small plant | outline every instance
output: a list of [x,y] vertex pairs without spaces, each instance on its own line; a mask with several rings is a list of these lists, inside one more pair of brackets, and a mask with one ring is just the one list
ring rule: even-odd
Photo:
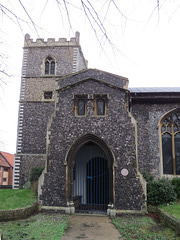
[[148,181],[147,188],[147,197],[148,203],[153,204],[151,205],[156,205],[176,201],[177,197],[177,196],[171,183],[172,182],[165,178],[160,178],[162,179],[155,179],[149,182]]
[[30,189],[31,187],[31,183],[29,181],[27,182],[23,185],[23,189]]
[[180,199],[180,178],[175,178],[172,180],[172,184],[177,195],[177,198]]
[[44,167],[35,167],[31,169],[30,177],[30,181],[31,183],[37,180],[38,180],[38,179],[42,173],[42,172],[44,169]]

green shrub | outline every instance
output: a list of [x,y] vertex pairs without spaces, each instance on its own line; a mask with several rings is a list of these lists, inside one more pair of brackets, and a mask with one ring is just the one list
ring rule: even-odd
[[24,189],[30,189],[31,188],[31,184],[28,180],[28,182],[26,182],[23,186]]
[[144,172],[143,175],[144,179],[148,182],[150,182],[154,180],[154,176],[151,174],[147,172]]
[[156,205],[176,201],[177,196],[175,192],[172,183],[171,185],[171,181],[165,178],[160,178],[162,179],[155,179],[151,181],[148,182],[147,187],[147,200],[149,204]]
[[30,182],[32,182],[38,180],[38,179],[42,173],[42,172],[44,168],[45,167],[35,167],[31,169],[30,178]]
[[177,195],[177,198],[180,199],[180,178],[175,178],[172,180],[172,184]]

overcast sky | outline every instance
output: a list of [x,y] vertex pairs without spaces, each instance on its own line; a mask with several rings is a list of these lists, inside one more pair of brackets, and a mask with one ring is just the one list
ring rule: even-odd
[[[7,71],[12,76],[8,78],[4,77],[7,85],[1,83],[0,88],[0,150],[12,153],[16,153],[16,142],[17,126],[19,94],[20,86],[24,36],[27,32],[35,40],[39,37],[46,39],[49,38],[67,38],[74,37],[76,31],[80,31],[80,43],[85,57],[88,61],[89,68],[96,68],[123,76],[129,78],[129,87],[179,87],[180,73],[180,0],[168,0],[160,1],[159,14],[156,0],[129,0],[115,1],[118,5],[121,1],[121,5],[115,6],[112,0],[110,5],[108,0],[97,0],[91,1],[99,16],[94,14],[94,19],[96,16],[96,22],[91,18],[92,27],[84,13],[79,0],[69,0],[67,6],[63,5],[63,1],[61,0],[61,5],[58,6],[55,0],[21,0],[36,25],[36,30],[32,25],[19,0],[0,0],[0,8],[4,4],[10,11],[1,12],[0,23],[0,53],[5,55],[0,63]],[[11,12],[14,13],[24,21],[15,19]],[[68,20],[66,7],[68,8],[69,18]],[[102,34],[107,33],[107,38]],[[101,18],[101,23],[97,21]],[[88,4],[87,0],[83,1]],[[86,11],[88,14],[88,7]]]

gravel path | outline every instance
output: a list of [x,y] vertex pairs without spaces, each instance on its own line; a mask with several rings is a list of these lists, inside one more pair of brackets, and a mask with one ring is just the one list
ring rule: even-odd
[[110,219],[106,216],[100,216],[88,215],[90,216],[84,215],[71,215],[70,217],[69,215],[68,223],[69,227],[65,233],[61,240],[75,240],[79,239],[98,240],[118,240],[123,239],[122,237],[116,228],[112,223]]

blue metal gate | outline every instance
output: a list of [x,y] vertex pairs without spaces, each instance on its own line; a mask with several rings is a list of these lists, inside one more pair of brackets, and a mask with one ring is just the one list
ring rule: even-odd
[[109,178],[108,163],[105,155],[102,149],[97,145],[92,142],[89,142],[80,148],[75,158],[75,162],[73,176],[73,198],[76,210],[77,211],[90,212],[99,211],[103,211],[107,210],[107,206],[109,201]]

